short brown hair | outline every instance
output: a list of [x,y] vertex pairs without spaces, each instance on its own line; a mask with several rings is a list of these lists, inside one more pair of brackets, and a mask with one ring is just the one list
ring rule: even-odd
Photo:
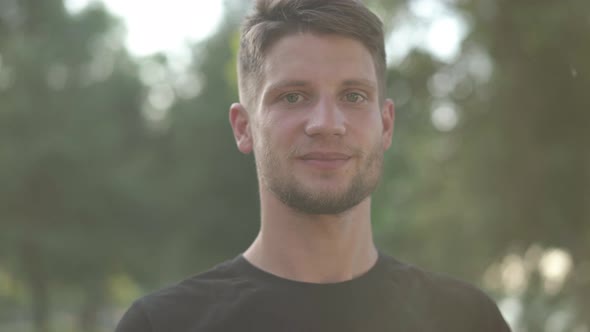
[[322,34],[335,34],[352,38],[362,43],[372,55],[378,80],[380,99],[384,99],[386,62],[382,21],[359,0],[257,0],[254,10],[245,20],[242,27],[238,60],[238,73],[240,96],[247,106],[251,106],[257,100],[256,89],[263,78],[262,71],[265,53],[274,42],[287,35],[299,32],[308,32]]

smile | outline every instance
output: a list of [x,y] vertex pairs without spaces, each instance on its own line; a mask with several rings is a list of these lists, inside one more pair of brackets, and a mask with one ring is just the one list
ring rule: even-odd
[[306,164],[313,167],[321,169],[326,170],[336,169],[344,165],[351,159],[351,155],[341,153],[333,152],[314,152],[303,155],[300,159]]

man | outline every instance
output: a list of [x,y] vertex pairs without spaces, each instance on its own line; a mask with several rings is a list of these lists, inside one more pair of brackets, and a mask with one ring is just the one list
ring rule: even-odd
[[385,98],[385,56],[381,21],[358,0],[260,0],[243,26],[238,66],[240,102],[230,106],[229,117],[238,149],[244,153],[254,152],[259,183],[261,208],[261,227],[257,238],[243,254],[208,271],[136,301],[119,323],[117,332],[154,331],[297,331],[344,331],[455,332],[510,331],[495,304],[479,290],[462,282],[420,270],[378,252],[373,243],[370,212],[371,195],[380,180],[384,152],[391,145],[394,117],[393,101]]

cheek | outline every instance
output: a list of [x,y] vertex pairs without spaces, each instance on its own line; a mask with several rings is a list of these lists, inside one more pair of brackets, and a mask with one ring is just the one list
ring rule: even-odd
[[369,115],[365,113],[366,114],[355,114],[348,119],[350,133],[354,133],[354,136],[363,137],[367,140],[374,140],[378,137],[382,136],[383,129],[383,125],[381,119],[378,114],[374,115],[374,114]]
[[268,121],[263,126],[260,131],[267,143],[273,146],[281,146],[289,143],[293,143],[298,134],[303,134],[303,126],[299,126],[300,121],[295,115],[286,114],[282,116],[269,117]]
[[266,158],[271,158],[275,156],[279,153],[279,148],[281,144],[281,138],[280,133],[277,129],[273,127],[271,123],[267,123],[267,124],[256,129],[256,134],[252,136],[254,140],[255,152],[260,156]]

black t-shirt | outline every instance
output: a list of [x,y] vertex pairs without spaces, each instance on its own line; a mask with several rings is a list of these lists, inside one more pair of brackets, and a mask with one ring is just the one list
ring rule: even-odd
[[117,326],[116,332],[230,332],[234,331],[277,332],[382,332],[386,331],[409,332],[510,332],[508,327],[494,303],[482,292],[469,284],[403,264],[393,258],[380,254],[377,263],[365,274],[349,281],[327,284],[317,284],[293,281],[281,278],[256,268],[241,255],[210,270],[137,300],[126,313]]

